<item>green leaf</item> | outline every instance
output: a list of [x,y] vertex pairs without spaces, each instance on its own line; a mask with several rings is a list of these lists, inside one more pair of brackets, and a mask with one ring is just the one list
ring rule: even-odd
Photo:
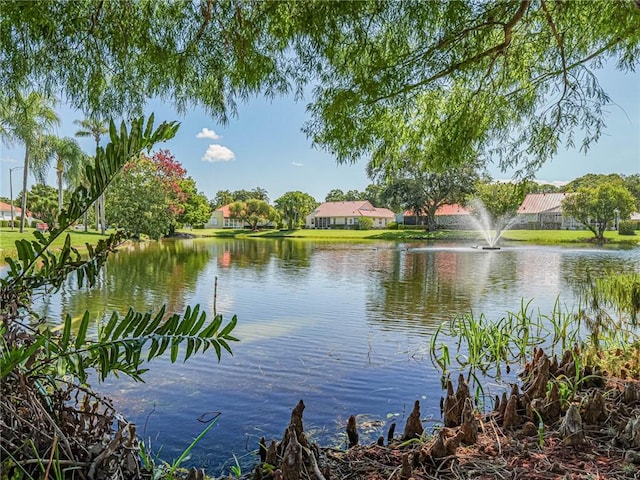
[[80,349],[83,345],[86,339],[86,335],[89,323],[90,317],[89,312],[85,310],[85,312],[79,326],[78,332],[76,335],[75,349]]

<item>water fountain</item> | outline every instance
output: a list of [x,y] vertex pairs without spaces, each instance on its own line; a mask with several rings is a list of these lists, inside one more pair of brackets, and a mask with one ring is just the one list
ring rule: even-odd
[[503,232],[509,228],[515,222],[515,217],[501,217],[494,223],[484,204],[478,199],[474,199],[469,203],[473,213],[468,217],[475,230],[479,230],[483,235],[486,245],[476,245],[472,247],[484,250],[500,250],[501,247],[496,244],[501,237]]

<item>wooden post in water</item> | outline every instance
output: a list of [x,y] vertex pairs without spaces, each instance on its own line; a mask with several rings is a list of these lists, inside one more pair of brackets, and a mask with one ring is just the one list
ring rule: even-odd
[[215,276],[214,285],[213,305],[213,314],[215,318],[217,315],[216,303],[217,301],[217,288],[218,278],[219,277]]

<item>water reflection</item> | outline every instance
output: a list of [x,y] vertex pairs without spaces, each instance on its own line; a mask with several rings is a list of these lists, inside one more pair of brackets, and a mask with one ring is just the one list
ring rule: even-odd
[[148,427],[146,433],[167,459],[178,454],[203,426],[196,420],[203,412],[223,411],[219,423],[193,452],[192,462],[211,466],[209,474],[220,475],[225,461],[255,448],[259,437],[280,438],[293,406],[304,397],[306,426],[315,432],[314,441],[335,442],[350,414],[361,414],[385,422],[403,422],[415,399],[422,401],[424,415],[439,418],[440,377],[427,358],[429,337],[439,323],[469,310],[495,319],[520,306],[521,299],[535,299],[534,307],[550,312],[559,293],[570,305],[572,298],[571,282],[590,270],[640,271],[640,251],[607,251],[528,247],[510,247],[497,251],[484,251],[454,245],[400,244],[385,242],[339,243],[281,239],[275,240],[200,239],[135,245],[111,259],[95,291],[75,290],[73,284],[41,306],[54,319],[67,312],[77,316],[86,309],[99,314],[132,306],[141,311],[168,302],[171,311],[182,311],[186,305],[200,304],[210,314],[213,309],[213,284],[218,277],[217,311],[226,317],[237,314],[239,323],[236,334],[242,341],[233,347],[234,357],[224,357],[219,365],[212,352],[191,359],[187,364],[171,364],[165,360],[152,364],[144,385],[112,378],[103,388],[132,420]]

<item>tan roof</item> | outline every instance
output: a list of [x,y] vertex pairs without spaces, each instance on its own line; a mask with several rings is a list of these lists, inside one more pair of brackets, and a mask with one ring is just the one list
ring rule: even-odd
[[376,208],[368,201],[345,201],[343,202],[325,202],[318,206],[311,214],[314,217],[357,217],[361,216],[366,217],[395,218],[394,213],[386,208]]
[[563,200],[572,193],[541,193],[539,194],[529,194],[527,195],[518,209],[517,214],[535,214],[545,212],[556,212],[560,213],[562,209],[561,205]]

